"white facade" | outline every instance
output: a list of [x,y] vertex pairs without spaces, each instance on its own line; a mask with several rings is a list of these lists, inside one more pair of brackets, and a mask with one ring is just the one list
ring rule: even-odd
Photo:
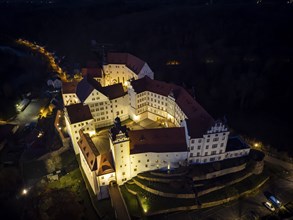
[[104,86],[112,85],[114,84],[121,83],[125,86],[127,85],[127,81],[134,80],[147,76],[151,78],[152,79],[154,78],[154,74],[146,62],[144,64],[141,70],[137,73],[136,73],[129,68],[128,68],[126,64],[111,64],[103,65],[103,71],[105,75],[104,80],[100,80],[104,82]]
[[67,94],[62,94],[63,102],[65,106],[67,106],[73,104],[80,103],[80,101],[75,93],[65,93]]
[[[93,119],[75,123],[71,123],[65,108],[65,119],[68,132],[71,138],[75,153],[80,155],[83,168],[94,192],[102,198],[107,194],[103,187],[108,185],[111,181],[115,180],[118,184],[122,184],[141,172],[163,168],[172,169],[184,164],[205,163],[243,156],[249,153],[249,148],[230,151],[226,149],[229,133],[228,128],[221,122],[216,122],[208,128],[199,136],[193,136],[192,132],[189,130],[187,120],[189,120],[188,113],[184,110],[183,105],[178,103],[172,91],[163,95],[159,92],[150,91],[146,89],[137,93],[129,81],[137,79],[146,76],[153,78],[153,74],[146,62],[139,73],[135,73],[125,64],[108,64],[103,66],[104,78],[100,79],[104,86],[122,83],[127,89],[127,93],[119,97],[111,99],[96,88],[92,90],[82,103],[89,107]],[[95,129],[98,128],[113,125],[115,117],[119,117],[122,121],[129,118],[137,122],[147,118],[156,121],[160,120],[165,121],[170,121],[176,126],[185,128],[186,151],[182,152],[147,152],[132,154],[130,152],[130,141],[126,134],[122,132],[116,135],[115,139],[110,139],[110,150],[114,160],[115,172],[99,175],[97,171],[92,171],[89,167],[85,157],[80,151],[78,143],[80,136],[79,132],[80,130],[91,135],[95,134]],[[76,93],[67,93],[62,95],[65,107],[73,104],[81,102]]]

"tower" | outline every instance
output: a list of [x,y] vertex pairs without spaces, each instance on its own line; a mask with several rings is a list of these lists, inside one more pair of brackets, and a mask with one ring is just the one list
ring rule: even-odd
[[114,121],[114,127],[110,129],[109,140],[110,138],[110,145],[112,153],[115,163],[116,176],[116,180],[119,185],[122,184],[131,178],[130,171],[131,166],[130,163],[130,147],[128,134],[128,130],[126,126],[122,126],[121,123],[119,116]]

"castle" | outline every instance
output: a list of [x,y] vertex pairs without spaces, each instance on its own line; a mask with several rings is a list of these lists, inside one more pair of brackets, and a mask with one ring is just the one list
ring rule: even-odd
[[[74,150],[81,160],[81,165],[94,193],[101,199],[108,197],[107,186],[113,181],[120,185],[127,181],[141,172],[158,169],[164,169],[168,170],[197,163],[205,163],[224,160],[230,158],[241,157],[249,154],[250,148],[245,145],[229,146],[229,131],[225,123],[220,120],[214,120],[196,100],[183,88],[177,85],[155,80],[153,72],[146,62],[128,53],[107,53],[106,62],[101,68],[91,62],[82,71],[83,79],[79,82],[63,82],[62,93],[67,131],[71,138]],[[159,123],[161,128],[137,129],[131,129],[121,123],[127,120],[137,123],[147,120]],[[100,140],[97,134],[97,129],[112,125],[107,140]]]

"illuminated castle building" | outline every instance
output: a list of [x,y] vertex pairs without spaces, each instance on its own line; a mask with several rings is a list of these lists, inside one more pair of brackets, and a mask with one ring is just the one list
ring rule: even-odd
[[[246,145],[234,147],[227,145],[229,137],[229,131],[225,123],[219,120],[215,121],[203,108],[186,90],[179,86],[153,79],[154,75],[147,63],[132,55],[125,53],[108,53],[107,62],[101,69],[96,66],[82,69],[83,79],[79,82],[71,82],[63,83],[62,92],[67,130],[71,138],[74,150],[81,158],[81,165],[95,194],[101,199],[108,197],[107,186],[112,181],[122,184],[141,172],[158,169],[171,169],[197,163],[205,163],[243,156],[248,154],[250,150]],[[138,123],[147,120],[160,123],[161,128],[143,129],[131,129],[120,123],[128,119]],[[107,140],[101,140],[97,132],[101,127],[111,126]]]

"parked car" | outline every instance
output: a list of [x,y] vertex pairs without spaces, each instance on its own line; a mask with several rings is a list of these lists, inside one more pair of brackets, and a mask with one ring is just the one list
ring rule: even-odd
[[264,206],[270,210],[270,211],[274,212],[275,210],[275,208],[271,202],[268,201],[264,203]]
[[275,207],[280,208],[282,204],[281,203],[279,199],[274,195],[271,193],[267,191],[265,192],[264,193],[264,194],[266,197]]

